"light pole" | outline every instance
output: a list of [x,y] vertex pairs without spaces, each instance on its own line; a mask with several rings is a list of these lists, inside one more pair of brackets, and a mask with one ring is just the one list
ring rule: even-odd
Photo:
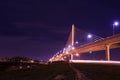
[[88,33],[87,38],[91,39],[89,38],[92,38],[92,36],[93,35],[89,34]]
[[117,21],[113,23],[113,36],[115,33],[115,26],[118,26],[119,25],[119,21],[118,23]]
[[87,43],[89,43],[93,41],[93,37],[92,39],[93,35],[92,34],[88,34],[87,37]]

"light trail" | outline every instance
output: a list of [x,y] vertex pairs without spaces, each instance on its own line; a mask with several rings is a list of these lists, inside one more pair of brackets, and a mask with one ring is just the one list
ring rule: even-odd
[[70,63],[89,63],[102,64],[111,64],[120,65],[120,61],[105,61],[93,60],[70,60]]

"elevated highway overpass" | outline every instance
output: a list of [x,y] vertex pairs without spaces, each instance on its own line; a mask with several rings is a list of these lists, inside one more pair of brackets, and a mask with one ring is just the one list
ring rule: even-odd
[[61,58],[65,58],[65,57],[70,55],[73,54],[73,55],[77,53],[80,54],[86,53],[92,51],[92,52],[97,51],[105,50],[106,52],[106,60],[108,60],[109,62],[110,58],[110,49],[116,48],[120,47],[120,34],[119,34],[105,38],[102,39],[88,44],[82,45],[78,47],[73,50],[68,51],[68,53],[65,52],[65,53],[60,54],[53,58],[54,61],[57,61],[63,59]]
[[105,38],[103,38],[99,40],[94,41],[94,42],[79,46],[80,47],[75,48],[74,45],[74,34],[75,32],[74,25],[72,25],[72,36],[71,37],[72,41],[71,39],[72,49],[71,50],[63,52],[60,54],[58,54],[50,59],[50,61],[56,61],[65,60],[63,59],[71,55],[71,61],[73,59],[73,55],[77,53],[78,54],[83,54],[84,53],[98,51],[105,50],[106,54],[106,60],[108,60],[109,62],[110,58],[110,49],[116,48],[120,47],[120,34],[118,34]]

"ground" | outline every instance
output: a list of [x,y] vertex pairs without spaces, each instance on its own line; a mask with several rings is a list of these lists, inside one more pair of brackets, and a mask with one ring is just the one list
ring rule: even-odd
[[[0,71],[0,80],[120,80],[120,75],[119,77],[120,70],[120,66],[118,65],[108,65],[92,64],[83,64],[71,63],[73,64],[65,63],[52,63],[54,64],[43,65],[45,64],[39,65],[37,65],[31,68],[25,69],[9,70],[11,69],[1,70]],[[76,79],[76,72],[77,72],[79,71],[79,73],[83,75],[85,77],[87,78],[81,79]],[[77,71],[75,72],[70,66],[70,65],[76,69],[74,70],[79,70]]]

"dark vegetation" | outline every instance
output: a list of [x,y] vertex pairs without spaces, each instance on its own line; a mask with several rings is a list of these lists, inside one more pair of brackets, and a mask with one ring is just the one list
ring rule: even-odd
[[29,62],[33,61],[37,63],[41,61],[31,59],[31,58],[26,57],[22,56],[14,56],[16,57],[6,58],[8,57],[4,58],[1,58],[0,61],[5,62],[25,62],[29,63]]

